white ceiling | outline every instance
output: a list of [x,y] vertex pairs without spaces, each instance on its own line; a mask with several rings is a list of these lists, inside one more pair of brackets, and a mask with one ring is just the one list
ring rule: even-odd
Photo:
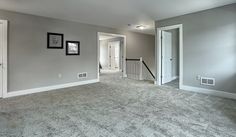
[[108,35],[101,34],[103,35],[99,35],[99,40],[105,40],[109,39],[116,38],[116,36]]
[[[136,31],[143,33],[150,34],[154,34],[154,21],[168,18],[181,15],[195,12],[229,4],[236,2],[236,0],[0,0],[0,9],[14,11],[36,15],[55,18],[72,21],[115,28]],[[147,29],[141,30],[137,30],[135,25],[145,25]],[[133,24],[129,28],[128,24]]]

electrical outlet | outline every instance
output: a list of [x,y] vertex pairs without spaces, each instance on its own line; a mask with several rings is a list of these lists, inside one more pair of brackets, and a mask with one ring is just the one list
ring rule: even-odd
[[58,76],[58,78],[62,78],[62,74],[59,73]]
[[78,79],[82,79],[87,78],[87,72],[82,72],[84,73],[78,73],[77,76]]

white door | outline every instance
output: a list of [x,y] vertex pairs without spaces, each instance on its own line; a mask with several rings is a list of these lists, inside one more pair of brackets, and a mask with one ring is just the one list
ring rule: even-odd
[[172,34],[169,32],[162,31],[162,84],[164,84],[172,81]]
[[120,64],[120,62],[119,64],[120,58],[120,41],[116,41],[118,42],[109,42],[109,69],[112,70],[117,70],[118,72]]
[[3,35],[4,31],[3,33],[4,29],[4,26],[2,22],[0,22],[0,98],[3,97],[3,65],[2,67],[3,61],[3,43],[4,37]]

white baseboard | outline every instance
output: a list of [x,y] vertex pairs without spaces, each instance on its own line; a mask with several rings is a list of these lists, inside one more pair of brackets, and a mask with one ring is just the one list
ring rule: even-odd
[[206,94],[215,96],[219,97],[232,99],[236,99],[236,95],[235,93],[231,93],[222,91],[215,90],[202,88],[195,87],[183,85],[182,84],[181,89],[184,90],[190,91],[194,92]]
[[89,84],[95,83],[99,82],[99,79],[92,79],[94,80],[89,80],[76,82],[63,84],[50,86],[45,87],[35,88],[31,89],[23,90],[8,92],[4,98],[6,98],[18,96],[30,94],[43,92],[48,91],[59,89],[67,88],[77,86]]
[[173,78],[172,76],[172,81],[178,79],[180,77],[178,76],[174,76]]

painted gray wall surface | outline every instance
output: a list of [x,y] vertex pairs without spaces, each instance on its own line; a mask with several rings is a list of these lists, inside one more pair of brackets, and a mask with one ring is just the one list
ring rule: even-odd
[[109,42],[120,41],[120,69],[122,69],[122,55],[124,38],[120,37],[116,37],[118,38],[114,38],[105,40],[100,40],[100,60],[103,60],[101,61],[100,61],[103,68],[104,69],[108,69],[109,67],[108,48],[108,44]]
[[[184,41],[183,56],[184,57],[183,64],[184,62],[183,70],[184,74],[183,77],[183,81],[184,85],[212,89],[229,92],[236,93],[236,4],[230,5],[205,11],[173,18],[160,21],[156,21],[156,27],[160,27],[179,24],[183,24]],[[199,75],[216,79],[216,86],[213,87],[209,86],[204,86],[200,85],[200,81],[195,78]]]
[[[86,80],[97,79],[97,32],[101,32],[123,34],[127,34],[127,39],[131,39],[131,40],[127,41],[127,46],[131,45],[132,48],[140,48],[133,45],[132,39],[139,39],[145,39],[146,35],[141,34],[141,35],[131,32],[126,32],[108,28],[90,25],[85,24],[54,19],[6,11],[0,10],[0,19],[9,20],[8,61],[8,92],[29,89],[68,83],[80,81],[77,78],[77,72],[88,72],[88,77]],[[64,40],[77,40],[81,42],[81,56],[65,56],[65,49],[47,49],[47,32],[64,33]],[[58,73],[62,73],[62,78],[58,78]],[[137,36],[139,38],[132,38]]]
[[[150,35],[146,35],[137,33],[133,34],[126,34],[127,36],[127,44],[128,42],[127,51],[127,58],[136,59],[143,57],[143,59],[146,63],[150,69],[153,73],[155,76],[155,36]],[[143,72],[143,78],[146,79],[154,80],[144,67]]]
[[172,35],[172,77],[176,77],[179,76],[179,30],[177,29],[172,29],[174,30],[169,30],[166,32],[170,32]]

